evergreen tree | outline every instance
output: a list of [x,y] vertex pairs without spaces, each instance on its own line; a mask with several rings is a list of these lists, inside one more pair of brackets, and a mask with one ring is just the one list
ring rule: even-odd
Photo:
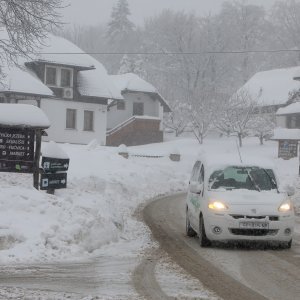
[[129,6],[127,0],[118,0],[117,4],[113,7],[111,15],[111,19],[108,24],[107,37],[108,41],[113,45],[117,46],[117,47],[122,45],[124,46],[128,43],[128,39],[134,31],[135,26],[128,18],[130,14]]

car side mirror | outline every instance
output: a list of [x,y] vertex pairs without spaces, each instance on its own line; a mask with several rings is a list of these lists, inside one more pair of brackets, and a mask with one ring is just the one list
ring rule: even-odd
[[197,182],[191,182],[190,185],[190,190],[192,193],[199,194],[202,192],[203,185]]
[[290,185],[286,185],[284,188],[284,189],[288,196],[293,196],[295,193],[295,189],[294,187]]

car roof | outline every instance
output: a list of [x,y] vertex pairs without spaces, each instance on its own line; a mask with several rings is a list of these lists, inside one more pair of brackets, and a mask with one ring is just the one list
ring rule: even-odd
[[221,170],[227,167],[231,166],[252,167],[258,167],[268,169],[274,169],[274,164],[268,158],[259,156],[249,156],[241,155],[241,159],[238,153],[234,154],[226,153],[217,155],[213,154],[201,153],[198,157],[197,161],[201,161],[205,168],[207,172],[211,173],[216,170]]

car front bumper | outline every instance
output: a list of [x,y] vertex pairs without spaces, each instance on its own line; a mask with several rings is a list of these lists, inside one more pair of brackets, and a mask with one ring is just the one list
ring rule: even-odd
[[[294,217],[293,213],[281,215],[279,213],[276,219],[275,217],[269,218],[257,218],[257,216],[249,217],[249,216],[241,218],[228,214],[208,213],[204,219],[207,238],[213,241],[232,241],[236,240],[263,241],[268,241],[289,242],[292,238],[294,227]],[[242,223],[255,223],[256,226],[259,223],[267,224],[267,228],[246,228],[242,227]]]

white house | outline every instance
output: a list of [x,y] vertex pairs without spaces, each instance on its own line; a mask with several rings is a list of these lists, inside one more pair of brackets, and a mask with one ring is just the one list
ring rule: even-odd
[[124,98],[124,101],[113,101],[108,105],[107,140],[107,144],[116,146],[120,144],[133,145],[143,144],[155,142],[161,142],[163,139],[163,129],[162,125],[163,113],[172,111],[164,98],[160,94],[155,87],[138,76],[138,75],[131,73],[126,74],[109,76],[112,81]]
[[281,108],[276,112],[276,116],[277,124],[279,127],[292,129],[300,129],[300,76],[300,68],[298,68],[298,69],[294,75],[294,80],[297,81],[298,85],[299,85],[297,94],[295,94],[294,99],[292,99],[294,102],[286,106]]
[[51,127],[47,130],[48,136],[44,139],[59,142],[86,144],[95,138],[100,144],[105,145],[106,141],[107,107],[108,99],[118,100],[123,99],[122,94],[112,84],[103,65],[92,57],[86,54],[79,48],[70,42],[63,38],[50,35],[48,39],[44,42],[45,46],[38,50],[41,54],[31,59],[25,60],[20,64],[24,66],[24,70],[15,69],[8,69],[6,83],[0,90],[0,98],[3,102],[18,103],[25,103],[37,105],[45,112],[51,123]]

